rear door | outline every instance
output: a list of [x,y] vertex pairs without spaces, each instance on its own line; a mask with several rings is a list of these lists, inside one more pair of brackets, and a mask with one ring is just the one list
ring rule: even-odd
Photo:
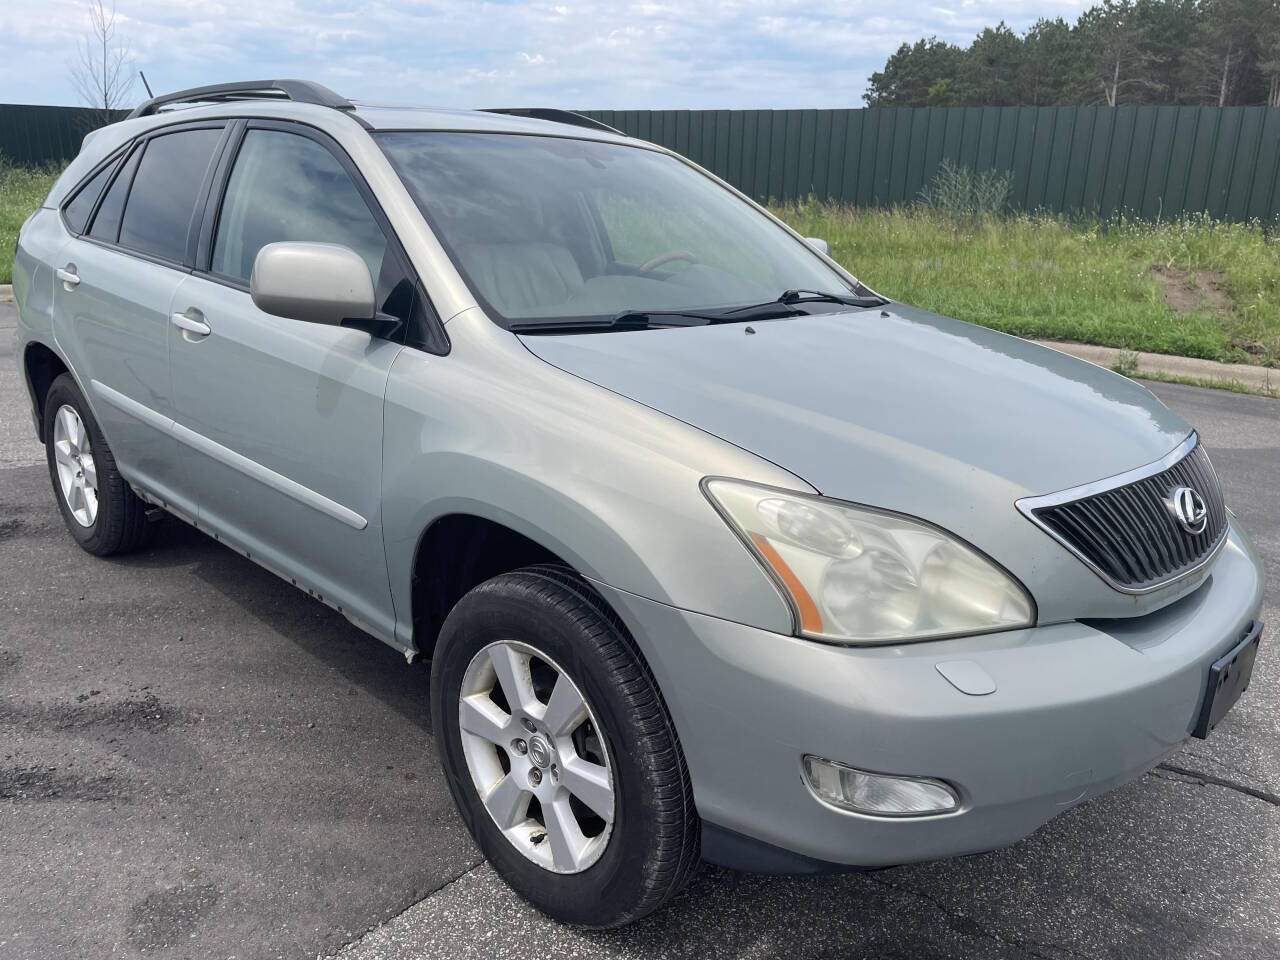
[[225,131],[223,122],[164,128],[134,143],[126,154],[96,173],[63,209],[64,222],[75,235],[60,254],[55,292],[55,335],[77,371],[123,474],[182,513],[194,516],[194,500],[183,475],[171,427],[174,410],[169,369],[168,338],[171,299],[190,269],[205,199]]
[[202,243],[197,270],[181,282],[172,310],[201,326],[171,329],[170,340],[178,441],[199,498],[200,523],[332,604],[376,634],[390,639],[395,628],[382,541],[381,504],[383,400],[390,364],[403,345],[400,332],[387,339],[356,329],[294,321],[262,312],[252,303],[247,286],[258,250],[270,242],[298,240],[338,243],[356,250],[371,269],[382,310],[408,321],[417,288],[398,245],[353,165],[337,145],[311,127],[271,121],[250,121],[240,127],[223,163],[212,200],[218,205]]

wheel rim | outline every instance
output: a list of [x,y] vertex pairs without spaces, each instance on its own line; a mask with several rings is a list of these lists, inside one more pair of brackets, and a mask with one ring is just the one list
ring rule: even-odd
[[508,841],[527,858],[554,873],[577,873],[588,869],[603,854],[612,830],[616,808],[613,774],[604,736],[587,701],[567,673],[546,654],[525,643],[501,640],[482,649],[473,657],[464,674],[459,709],[462,746],[468,769],[485,809]]
[[57,476],[64,501],[76,522],[84,527],[91,527],[95,521],[98,508],[98,481],[95,463],[88,434],[83,421],[73,406],[63,404],[56,413],[54,424],[53,446]]

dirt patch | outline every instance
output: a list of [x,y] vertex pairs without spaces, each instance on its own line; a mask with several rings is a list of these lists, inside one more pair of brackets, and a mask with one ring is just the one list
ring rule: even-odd
[[1220,315],[1230,312],[1230,302],[1226,292],[1226,276],[1224,271],[1216,269],[1200,269],[1189,271],[1161,265],[1153,265],[1149,271],[1156,279],[1166,303],[1179,315],[1205,311]]
[[74,802],[128,802],[130,785],[115,776],[98,776],[88,777],[47,767],[0,768],[0,801],[33,802],[68,801]]
[[162,733],[173,725],[193,722],[193,718],[181,710],[163,702],[149,691],[119,700],[97,699],[101,691],[91,691],[76,697],[76,703],[57,702],[50,704],[36,704],[0,698],[0,724],[21,726],[39,731],[79,731]]

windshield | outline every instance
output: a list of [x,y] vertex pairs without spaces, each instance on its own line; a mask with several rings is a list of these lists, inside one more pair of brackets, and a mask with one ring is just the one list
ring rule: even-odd
[[784,290],[825,290],[849,294],[851,286],[808,248],[760,212],[688,165],[661,152],[619,144],[552,137],[482,133],[390,132],[375,136],[474,293],[496,321],[517,326],[530,320],[583,321],[611,318],[625,312],[717,310],[775,299]]

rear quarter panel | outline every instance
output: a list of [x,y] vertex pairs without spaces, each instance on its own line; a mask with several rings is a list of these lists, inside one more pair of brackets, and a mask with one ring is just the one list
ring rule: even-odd
[[41,343],[60,356],[62,352],[54,340],[54,270],[58,257],[70,239],[56,211],[42,206],[29,218],[20,231],[13,266],[13,290],[18,313],[17,341],[14,356],[23,382],[27,387],[34,423],[37,417],[37,402],[27,376],[25,362],[27,349],[33,343]]

